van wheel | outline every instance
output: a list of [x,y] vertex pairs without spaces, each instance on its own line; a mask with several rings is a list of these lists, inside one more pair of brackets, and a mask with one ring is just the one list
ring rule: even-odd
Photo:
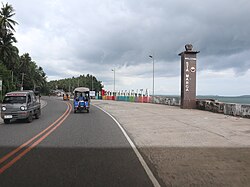
[[31,123],[33,119],[33,116],[31,112],[30,114],[26,121],[29,123]]
[[4,119],[4,123],[6,124],[10,124],[11,120],[9,119]]

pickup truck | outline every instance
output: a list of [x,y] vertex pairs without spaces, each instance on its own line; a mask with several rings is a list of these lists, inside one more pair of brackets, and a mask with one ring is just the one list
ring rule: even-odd
[[40,117],[41,113],[41,105],[37,100],[35,95],[33,91],[29,90],[25,91],[20,91],[10,92],[6,94],[3,100],[3,103],[1,107],[1,117],[4,121],[5,125],[11,123],[11,121],[21,119],[25,119],[28,123],[32,122],[34,116],[37,120]]

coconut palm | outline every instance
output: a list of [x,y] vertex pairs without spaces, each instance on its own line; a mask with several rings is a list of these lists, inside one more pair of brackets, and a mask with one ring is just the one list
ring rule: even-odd
[[[14,35],[15,30],[14,26],[18,24],[15,20],[11,19],[15,14],[13,7],[7,3],[6,4],[2,4],[2,8],[0,8],[0,79],[3,78],[3,84],[4,92],[6,92],[16,88],[20,87],[23,77],[24,79],[24,85],[23,85],[25,89],[32,89],[37,87],[42,88],[45,90],[48,90],[47,87],[46,75],[41,67],[38,67],[34,61],[33,62],[31,58],[28,53],[26,53],[19,57],[19,53],[18,48],[14,45],[17,41]],[[24,77],[21,76],[25,75]]]
[[12,19],[12,18],[15,14],[13,7],[7,3],[4,5],[5,4],[1,4],[3,5],[0,11],[0,25],[2,32],[2,34],[8,34],[10,32],[15,31],[14,26],[19,23]]
[[14,54],[12,53],[18,53],[18,51],[16,47],[12,45],[14,44],[13,43],[17,42],[16,41],[16,39],[13,34],[14,33],[10,33],[4,36],[4,37],[0,39],[0,55],[3,57],[8,57],[12,55]]
[[16,38],[14,36],[13,31],[15,31],[14,26],[18,23],[11,18],[15,15],[13,7],[7,3],[4,6],[4,3],[2,7],[0,10],[0,61],[4,64],[5,64],[7,68],[12,70],[13,72],[13,66],[14,68],[15,64],[19,57],[18,54],[18,49],[12,44],[17,42]]

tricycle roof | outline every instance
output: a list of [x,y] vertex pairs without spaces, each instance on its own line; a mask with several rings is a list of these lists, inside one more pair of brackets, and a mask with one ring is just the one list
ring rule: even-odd
[[85,87],[77,87],[76,89],[75,87],[74,93],[77,92],[89,92],[90,91],[89,88]]

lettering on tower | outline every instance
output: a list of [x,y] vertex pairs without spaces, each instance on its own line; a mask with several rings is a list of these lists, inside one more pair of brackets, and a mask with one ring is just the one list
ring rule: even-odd
[[193,47],[191,44],[187,44],[185,47],[186,51],[183,52],[179,54],[181,57],[181,108],[187,109],[191,109],[196,108],[196,54],[200,52],[198,51],[193,51]]

